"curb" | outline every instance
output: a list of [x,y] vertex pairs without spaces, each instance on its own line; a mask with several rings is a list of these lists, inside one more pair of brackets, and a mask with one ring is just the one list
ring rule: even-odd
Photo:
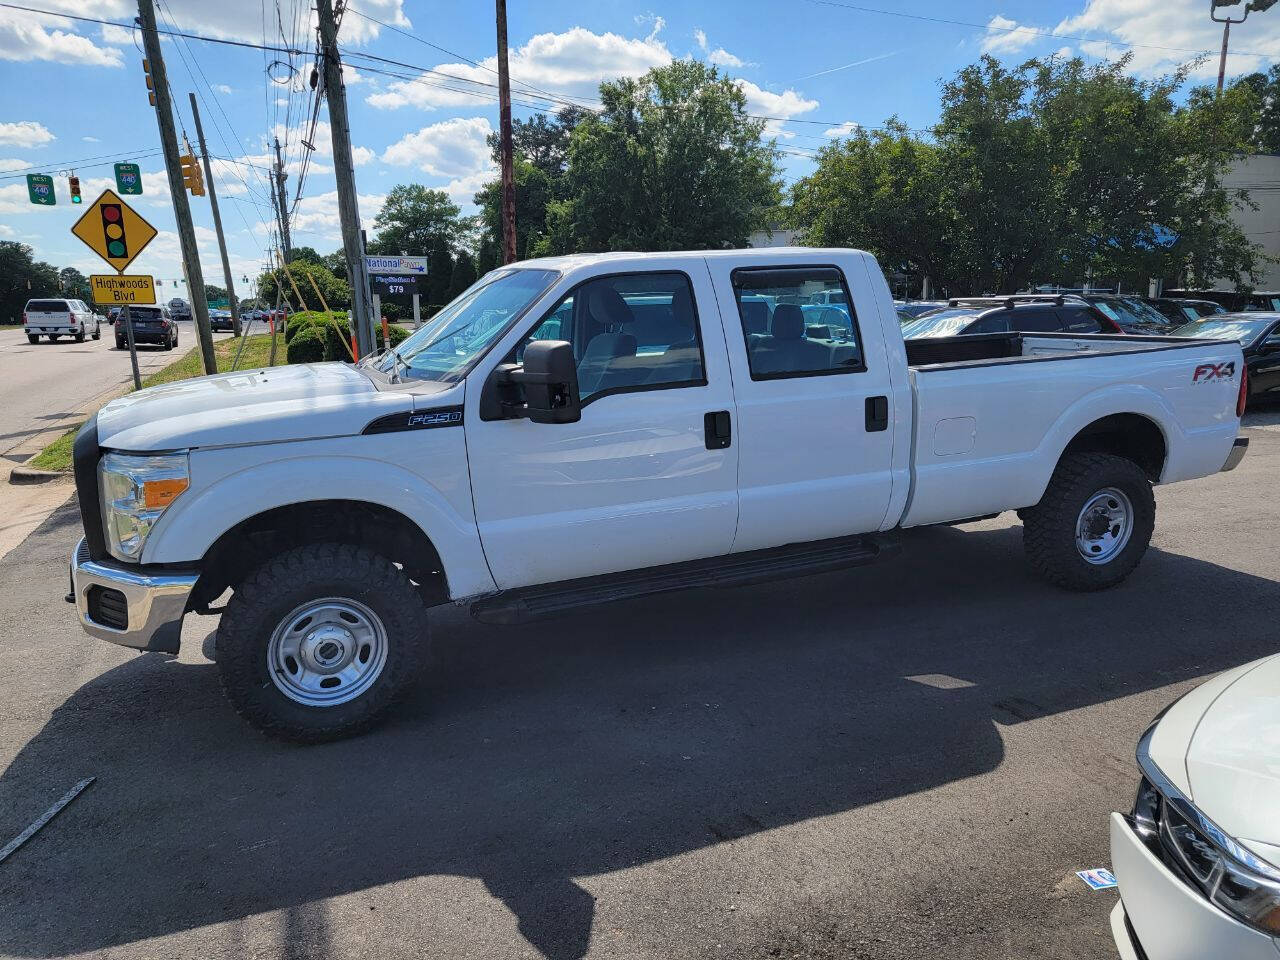
[[66,472],[42,470],[28,467],[24,465],[19,465],[12,468],[9,478],[9,484],[26,485],[41,484],[72,477],[70,473]]

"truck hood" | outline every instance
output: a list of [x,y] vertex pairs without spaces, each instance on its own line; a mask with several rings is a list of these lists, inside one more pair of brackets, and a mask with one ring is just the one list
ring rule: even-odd
[[263,443],[358,434],[376,417],[413,409],[414,397],[402,392],[380,392],[366,375],[346,364],[334,362],[249,370],[197,378],[153,387],[113,400],[98,413],[98,436],[101,447],[136,452]]
[[1186,743],[1185,768],[1191,798],[1197,807],[1218,826],[1278,867],[1280,859],[1274,859],[1280,846],[1280,656],[1273,656],[1230,672],[1230,678],[1213,697],[1200,705],[1199,717]]

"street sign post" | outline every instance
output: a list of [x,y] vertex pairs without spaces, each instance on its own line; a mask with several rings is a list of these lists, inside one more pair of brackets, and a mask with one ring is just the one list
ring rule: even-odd
[[116,163],[114,167],[117,189],[121,195],[141,195],[143,191],[142,181],[139,164],[131,163]]
[[123,305],[127,304],[154,305],[156,301],[153,277],[142,275],[127,276],[122,274],[117,276],[109,275],[93,275],[89,277],[92,297],[95,303],[106,305]]
[[[123,278],[123,272],[157,234],[156,229],[127,205],[117,194],[107,188],[73,226],[70,231],[119,273],[118,281],[146,279],[150,283],[151,278]],[[155,302],[153,287],[150,301],[124,301],[120,320],[125,326],[130,354],[135,389],[142,389],[137,359],[133,325],[129,307],[130,302]]]
[[400,295],[407,294],[418,295],[418,275],[388,274],[370,274],[370,281],[373,291],[381,295]]
[[379,256],[365,255],[366,268],[370,274],[405,274],[425,276],[428,271],[428,258],[421,256]]
[[56,196],[52,177],[44,174],[27,174],[27,182],[30,202],[39,205],[56,205]]

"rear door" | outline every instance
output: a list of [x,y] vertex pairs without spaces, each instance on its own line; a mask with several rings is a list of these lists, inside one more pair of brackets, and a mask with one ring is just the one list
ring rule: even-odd
[[49,332],[66,329],[72,325],[72,317],[70,301],[58,299],[30,300],[26,308],[27,317],[27,326],[40,328],[43,332]]
[[[728,554],[737,522],[738,443],[732,389],[721,326],[704,260],[652,258],[625,272],[588,275],[528,319],[468,378],[465,423],[475,511],[485,554],[497,585],[508,589]],[[480,407],[486,377],[499,362],[520,362],[525,344],[534,340],[564,340],[573,344],[583,409],[577,423],[538,424],[526,419],[485,419]]]
[[[759,256],[717,257],[711,261],[734,379],[737,419],[739,518],[734,553],[875,531],[893,522],[885,522],[894,488],[894,425],[899,416],[890,364],[898,363],[905,382],[906,368],[900,337],[891,360],[870,276],[860,259],[814,252],[813,262],[780,259],[776,265],[763,265]],[[823,336],[813,336],[805,318],[805,306],[840,296],[843,323],[824,324]],[[758,304],[768,305],[763,332]],[[893,311],[885,287],[886,310]]]

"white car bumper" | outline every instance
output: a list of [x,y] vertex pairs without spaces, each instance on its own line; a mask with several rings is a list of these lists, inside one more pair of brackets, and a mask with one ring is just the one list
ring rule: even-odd
[[1111,915],[1112,933],[1122,960],[1207,960],[1212,957],[1234,960],[1280,960],[1280,947],[1274,939],[1233,919],[1172,873],[1139,839],[1123,816],[1113,812],[1110,824],[1112,870],[1118,880],[1121,901]]

